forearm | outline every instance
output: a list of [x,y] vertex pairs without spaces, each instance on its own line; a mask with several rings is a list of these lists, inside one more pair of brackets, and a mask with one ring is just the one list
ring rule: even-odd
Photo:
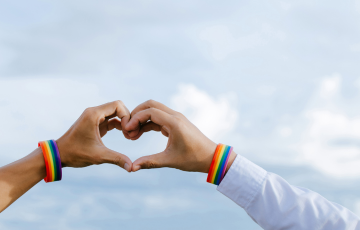
[[25,157],[17,161],[7,165],[0,168],[0,213],[5,209],[41,180],[46,177],[46,168],[44,158],[41,149],[37,148],[31,153]]
[[[100,139],[109,131],[115,128],[122,131],[122,121],[125,125],[130,118],[130,114],[128,110],[121,101],[115,101],[102,105],[86,109],[80,117],[60,139],[50,145],[57,145],[57,148],[46,148],[52,152],[47,165],[52,172],[54,172],[62,167],[86,167],[94,164],[111,163],[124,168],[130,172],[132,165],[131,160],[126,156],[115,151],[108,149]],[[46,174],[46,167],[44,157],[41,148],[37,148],[32,153],[21,159],[15,162],[0,168],[0,213],[36,184],[47,176],[51,176],[50,182],[61,179],[54,176],[55,173]],[[58,155],[54,152],[58,147],[60,159],[55,159]],[[61,158],[61,166],[58,164]],[[123,120],[118,120],[115,116]]]

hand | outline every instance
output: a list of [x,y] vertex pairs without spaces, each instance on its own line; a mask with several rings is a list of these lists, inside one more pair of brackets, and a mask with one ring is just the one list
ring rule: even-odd
[[[136,140],[144,133],[152,130],[161,132],[164,136],[168,137],[168,142],[166,148],[163,152],[152,155],[142,157],[136,160],[133,164],[132,171],[136,171],[142,169],[169,167],[179,169],[185,171],[199,172],[208,173],[217,144],[212,141],[208,138],[182,114],[173,110],[158,102],[150,100],[134,108],[131,114],[131,120],[123,127],[128,131],[131,139]],[[233,153],[229,160],[232,163],[236,155]]]
[[[80,117],[64,135],[56,141],[59,149],[61,161],[63,167],[84,167],[95,164],[109,163],[117,165],[123,168],[131,173],[132,163],[131,161],[127,156],[107,148],[103,143],[101,139],[107,132],[115,128],[119,130],[128,123],[131,114],[121,101],[116,101],[99,106],[86,109]],[[126,132],[123,132],[126,138],[130,138]],[[116,117],[120,118],[121,120],[117,119]]]

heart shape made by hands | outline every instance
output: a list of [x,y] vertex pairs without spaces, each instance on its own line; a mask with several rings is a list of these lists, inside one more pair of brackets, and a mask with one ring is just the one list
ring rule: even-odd
[[142,169],[169,167],[187,171],[194,171],[208,173],[213,155],[217,145],[208,138],[182,114],[169,108],[163,104],[153,100],[149,100],[139,105],[132,111],[130,120],[121,123],[125,137],[135,141],[146,132],[153,131],[160,131],[164,136],[168,137],[168,141],[165,150],[159,153],[141,157],[133,162],[132,171],[136,171]]

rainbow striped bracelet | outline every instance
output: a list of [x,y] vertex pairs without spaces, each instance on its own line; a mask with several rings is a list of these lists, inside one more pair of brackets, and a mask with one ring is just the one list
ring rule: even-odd
[[233,147],[226,145],[222,144],[218,144],[211,164],[210,167],[207,179],[207,182],[217,185],[219,185],[223,178],[224,177],[229,158],[233,149]]
[[50,182],[59,181],[62,179],[62,168],[59,151],[56,142],[53,140],[49,140],[47,141],[43,141],[38,143],[38,146],[41,147],[45,161],[47,176],[43,179],[46,183]]

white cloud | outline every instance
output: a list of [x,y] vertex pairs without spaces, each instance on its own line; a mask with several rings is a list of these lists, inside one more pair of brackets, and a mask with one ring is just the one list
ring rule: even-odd
[[306,161],[321,171],[329,175],[341,177],[359,177],[360,175],[360,126],[360,118],[350,118],[342,113],[335,113],[325,110],[314,110],[312,111],[308,111],[307,116],[310,121],[310,126],[305,135],[306,140],[303,144],[303,156]]
[[336,96],[340,93],[341,81],[341,75],[337,74],[333,74],[333,75],[329,77],[324,79],[321,84],[320,87],[319,93],[322,98],[327,99],[332,99],[332,97]]
[[174,109],[186,115],[190,121],[194,123],[201,131],[211,139],[213,138],[220,137],[230,132],[234,127],[237,120],[238,114],[233,102],[235,96],[232,94],[222,95],[217,98],[214,98],[204,91],[200,90],[192,84],[183,84],[179,86],[179,92],[172,97],[172,102],[174,106]]
[[278,128],[278,132],[280,135],[281,136],[285,138],[291,136],[293,132],[292,128],[288,127],[284,126],[286,127],[280,127]]
[[337,177],[360,177],[360,116],[350,117],[341,106],[341,77],[338,73],[323,80],[318,91],[313,99],[313,105],[308,108],[304,114],[308,121],[308,126],[303,135],[303,140],[301,144],[302,156],[303,160],[317,169],[326,174]]
[[60,136],[48,136],[51,135],[62,135],[58,132],[65,132],[70,126],[80,115],[86,107],[98,105],[101,102],[98,87],[94,84],[63,78],[34,78],[30,77],[19,79],[0,79],[0,144],[33,143],[36,147],[36,142],[42,139],[57,138]]

